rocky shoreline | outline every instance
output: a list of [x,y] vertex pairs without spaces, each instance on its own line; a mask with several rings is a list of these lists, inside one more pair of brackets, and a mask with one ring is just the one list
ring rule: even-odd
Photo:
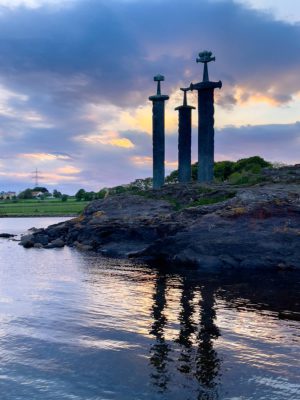
[[94,251],[110,257],[137,258],[145,261],[166,264],[186,265],[207,270],[226,268],[300,269],[300,165],[264,171],[265,180],[261,183],[253,186],[235,186],[224,183],[220,184],[201,185],[194,183],[186,185],[172,184],[155,191],[151,190],[140,193],[115,195],[90,203],[79,217],[35,231],[23,236],[20,244],[27,248],[44,248],[48,249],[66,246],[73,246],[84,251]]

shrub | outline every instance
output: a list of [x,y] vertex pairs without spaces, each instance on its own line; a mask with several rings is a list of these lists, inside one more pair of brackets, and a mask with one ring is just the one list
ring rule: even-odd
[[123,186],[117,186],[112,189],[114,190],[116,194],[121,194],[126,192],[127,191],[125,187]]
[[236,163],[234,163],[233,171],[235,172],[250,171],[248,172],[258,173],[260,172],[262,168],[271,167],[272,167],[272,164],[266,161],[262,158],[258,156],[255,156],[251,157],[238,160]]
[[[231,180],[235,181],[237,178],[241,179],[242,184],[248,183],[249,178],[243,172],[248,172],[252,174],[257,174],[257,175],[261,173],[262,168],[272,167],[271,163],[258,156],[254,156],[247,158],[241,159],[236,162],[230,161],[225,161],[215,162],[214,167],[214,176],[217,181],[223,181],[230,180],[231,174],[239,173],[243,176],[237,175],[233,175]],[[178,169],[172,172],[166,178],[166,183],[176,183],[178,180]],[[192,181],[197,181],[198,169],[198,162],[192,164]]]
[[214,176],[217,180],[222,181],[223,181],[227,180],[234,170],[234,167],[235,163],[231,161],[223,161],[219,162],[216,162],[214,166]]
[[102,199],[105,198],[108,192],[108,191],[107,189],[103,189],[101,190],[97,193],[97,197],[98,199]]

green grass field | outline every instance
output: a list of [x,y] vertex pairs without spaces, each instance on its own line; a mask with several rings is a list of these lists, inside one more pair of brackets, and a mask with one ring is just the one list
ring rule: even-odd
[[21,216],[19,217],[34,216],[69,216],[76,215],[80,214],[85,207],[89,202],[83,201],[78,202],[74,198],[70,198],[67,202],[62,202],[61,199],[37,200],[20,200],[16,202],[4,200],[0,201],[0,217],[14,217]]

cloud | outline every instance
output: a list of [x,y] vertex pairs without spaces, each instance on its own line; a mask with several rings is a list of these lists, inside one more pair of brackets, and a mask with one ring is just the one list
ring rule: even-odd
[[[11,7],[0,0],[0,79],[0,150],[2,184],[10,186],[11,182],[19,188],[30,185],[31,171],[42,163],[42,169],[49,182],[54,182],[73,192],[78,186],[96,189],[151,175],[151,104],[148,99],[156,90],[152,77],[158,73],[164,74],[163,92],[171,96],[166,106],[166,143],[168,172],[176,166],[177,154],[177,114],[173,109],[183,101],[178,88],[201,79],[202,67],[195,63],[196,53],[205,48],[213,50],[218,61],[209,66],[211,79],[224,81],[222,91],[216,93],[217,108],[216,125],[220,128],[216,136],[217,157],[238,158],[243,155],[264,154],[270,158],[289,162],[297,159],[299,149],[297,124],[275,125],[272,121],[279,113],[280,107],[287,107],[300,94],[300,25],[273,20],[271,15],[263,14],[232,1],[190,0],[183,2],[179,0],[128,1],[81,0],[66,2],[67,6],[59,7],[58,2],[44,1],[11,2]],[[77,172],[70,176],[72,180],[69,187],[59,170],[71,162]],[[259,127],[246,127],[248,122],[255,126],[255,114],[260,114]],[[268,122],[260,115],[268,106]],[[298,118],[296,112],[287,117],[290,123]],[[223,128],[229,121],[242,127]],[[189,93],[189,101],[194,105],[197,96]],[[21,180],[18,171],[28,171]],[[193,145],[193,158],[196,159],[196,146]],[[276,141],[278,148],[272,148]]]
[[295,164],[300,162],[300,121],[293,124],[259,125],[255,126],[229,127],[217,131],[215,140],[216,144],[216,159],[226,159],[235,160],[257,154],[273,162],[277,161],[286,163]]
[[67,175],[71,174],[78,174],[82,171],[80,169],[70,165],[62,167],[58,168],[57,168],[55,172],[59,174]]
[[101,135],[97,134],[93,134],[85,136],[80,136],[76,138],[76,140],[83,141],[88,143],[92,145],[97,145],[97,144],[113,146],[114,147],[118,147],[126,149],[129,149],[134,147],[134,145],[130,139],[126,138],[118,137],[118,134],[115,132],[106,132],[105,134]]
[[41,153],[22,153],[24,154],[19,154],[18,157],[32,160],[41,161],[47,161],[58,160],[62,160],[67,161],[65,160],[69,160],[72,158],[68,155],[64,154],[59,154]]
[[178,0],[170,0],[146,2],[140,1],[125,2],[115,1],[108,3],[101,0],[80,0],[65,8],[51,11],[47,8],[6,10],[2,14],[0,32],[1,36],[0,49],[2,56],[0,62],[0,71],[12,84],[29,92],[40,90],[50,94],[56,102],[75,106],[83,103],[107,101],[119,105],[126,106],[142,104],[154,88],[150,78],[159,70],[167,76],[166,90],[170,91],[188,78],[199,79],[201,75],[200,68],[195,62],[196,53],[204,47],[213,49],[217,57],[217,63],[211,66],[211,75],[223,79],[226,87],[241,87],[248,93],[261,93],[279,101],[288,101],[300,88],[298,73],[300,62],[300,27],[272,19],[270,15],[260,13],[229,1],[219,2],[188,0],[184,3]]

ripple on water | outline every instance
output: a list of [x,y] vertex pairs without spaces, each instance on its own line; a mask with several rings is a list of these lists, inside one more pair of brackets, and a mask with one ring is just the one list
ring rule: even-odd
[[[236,275],[208,276],[195,271],[173,271],[157,269],[115,260],[103,259],[91,253],[83,253],[67,248],[48,251],[22,248],[15,242],[0,239],[0,380],[1,400],[34,399],[78,399],[82,400],[127,399],[188,400],[247,399],[300,399],[300,387],[298,382],[300,353],[299,346],[299,280],[299,274],[262,274],[258,276]],[[19,233],[32,226],[44,226],[49,224],[49,219],[1,219],[0,231]]]

